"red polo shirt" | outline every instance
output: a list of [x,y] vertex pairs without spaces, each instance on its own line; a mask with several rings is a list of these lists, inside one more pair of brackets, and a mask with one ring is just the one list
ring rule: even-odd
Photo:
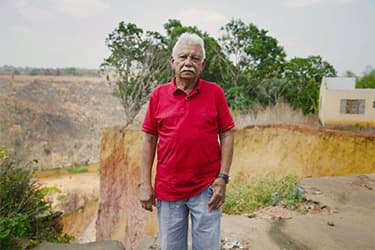
[[234,123],[228,108],[222,88],[217,84],[202,80],[198,80],[197,86],[188,95],[178,89],[173,81],[156,87],[151,94],[148,108],[142,128],[144,132],[151,133],[158,136],[157,156],[157,169],[155,181],[155,192],[158,200],[176,200],[188,198],[198,194],[214,181],[220,169],[220,147],[218,139],[218,133],[234,128]]

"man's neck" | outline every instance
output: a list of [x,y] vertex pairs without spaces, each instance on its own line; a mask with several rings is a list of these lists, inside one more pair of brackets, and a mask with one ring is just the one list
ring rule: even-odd
[[192,79],[180,78],[176,78],[175,83],[177,88],[182,90],[183,91],[188,94],[189,93],[194,89],[197,84],[198,80],[199,79]]

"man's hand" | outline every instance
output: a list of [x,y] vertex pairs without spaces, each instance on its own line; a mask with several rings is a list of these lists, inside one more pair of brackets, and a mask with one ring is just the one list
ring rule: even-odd
[[139,195],[142,208],[151,212],[153,211],[153,206],[156,206],[155,194],[153,188],[150,184],[140,184],[140,191]]
[[225,198],[226,185],[225,181],[221,178],[216,178],[214,182],[212,184],[213,194],[209,202],[208,203],[209,207],[209,211],[211,211],[219,208],[224,204]]

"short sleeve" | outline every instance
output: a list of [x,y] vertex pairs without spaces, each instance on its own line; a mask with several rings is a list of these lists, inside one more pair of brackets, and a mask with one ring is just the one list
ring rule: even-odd
[[142,126],[142,131],[156,135],[157,135],[157,126],[156,122],[155,113],[157,102],[156,103],[155,93],[153,92],[150,96],[146,113]]
[[219,129],[219,133],[224,132],[228,130],[233,128],[235,125],[231,114],[228,107],[226,99],[224,93],[223,89],[220,87],[219,86],[218,105],[218,117]]

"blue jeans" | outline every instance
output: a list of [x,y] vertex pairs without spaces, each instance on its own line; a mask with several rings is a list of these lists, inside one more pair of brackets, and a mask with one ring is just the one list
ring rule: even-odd
[[158,212],[159,232],[161,248],[163,250],[187,250],[188,226],[188,218],[190,213],[191,218],[192,232],[192,250],[220,250],[220,231],[221,209],[214,210],[209,212],[208,209],[208,203],[213,193],[212,188],[209,187],[201,193],[188,199],[173,201],[157,201]]

